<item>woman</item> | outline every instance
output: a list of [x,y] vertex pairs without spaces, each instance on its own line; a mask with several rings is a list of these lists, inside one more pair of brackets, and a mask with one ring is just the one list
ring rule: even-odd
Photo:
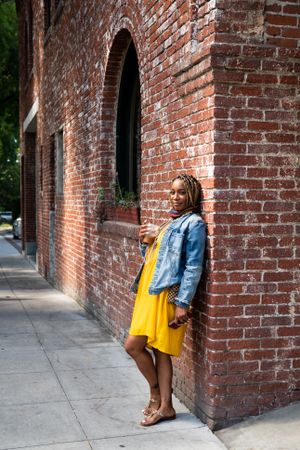
[[[206,234],[205,224],[200,216],[200,199],[201,189],[200,184],[193,176],[184,174],[173,179],[170,194],[170,200],[172,208],[170,212],[171,219],[160,227],[155,235],[149,236],[150,225],[144,224],[140,227],[140,246],[144,261],[143,265],[132,286],[132,291],[137,292],[131,327],[125,345],[125,349],[135,361],[139,369],[148,382],[150,389],[150,400],[148,406],[143,410],[145,417],[141,422],[141,426],[151,426],[163,420],[171,420],[176,418],[176,413],[172,404],[172,380],[173,372],[171,356],[179,356],[189,316],[189,309],[201,276]],[[151,348],[154,354],[154,360],[147,349]],[[171,299],[175,291],[175,301]]]

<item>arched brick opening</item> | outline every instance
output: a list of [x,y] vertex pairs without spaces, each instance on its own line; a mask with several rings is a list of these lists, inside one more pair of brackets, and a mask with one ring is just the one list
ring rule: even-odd
[[103,158],[101,184],[106,190],[107,198],[112,199],[111,183],[115,180],[116,164],[116,125],[119,89],[123,66],[127,50],[132,40],[132,36],[128,30],[122,29],[116,35],[111,48],[107,62],[103,87],[100,122],[101,124],[101,147]]

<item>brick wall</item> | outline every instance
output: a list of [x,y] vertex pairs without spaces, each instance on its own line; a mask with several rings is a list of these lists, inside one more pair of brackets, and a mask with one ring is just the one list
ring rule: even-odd
[[[134,41],[139,63],[142,106],[141,218],[159,223],[165,220],[168,207],[167,195],[170,179],[181,171],[191,172],[201,180],[203,191],[203,215],[208,226],[207,263],[194,305],[193,318],[186,337],[182,357],[175,361],[175,387],[177,395],[212,428],[221,427],[253,414],[299,399],[299,306],[297,302],[296,255],[296,182],[299,106],[299,13],[297,2],[273,1],[172,0],[84,2],[63,0],[54,15],[50,29],[44,35],[44,17],[40,2],[32,0],[34,15],[34,55],[32,77],[25,81],[24,68],[24,53],[21,53],[21,124],[35,99],[39,97],[36,155],[39,176],[37,189],[39,269],[44,276],[50,277],[50,214],[55,214],[55,284],[87,307],[122,341],[127,334],[134,300],[128,289],[141,261],[137,248],[137,226],[129,223],[110,221],[101,224],[94,210],[98,186],[104,187],[109,198],[115,171],[115,130],[118,89],[124,56],[130,37]],[[63,195],[56,195],[54,188],[54,136],[62,126],[64,130],[65,148],[65,186]],[[18,2],[21,31],[28,1]],[[25,141],[22,135],[22,151],[26,155]]]
[[299,279],[296,272],[298,264],[296,249],[298,244],[296,227],[300,217],[296,207],[299,146],[299,50],[299,8],[291,2],[220,2],[216,23],[215,41],[211,50],[214,70],[215,99],[214,158],[215,165],[214,216],[215,230],[210,241],[210,269],[208,289],[208,304],[203,310],[203,317],[209,328],[207,351],[209,389],[205,400],[208,410],[218,408],[218,424],[234,421],[242,415],[254,415],[299,399]]

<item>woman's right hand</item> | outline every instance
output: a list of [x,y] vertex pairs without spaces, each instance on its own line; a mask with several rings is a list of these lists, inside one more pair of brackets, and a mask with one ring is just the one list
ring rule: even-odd
[[139,233],[139,237],[140,241],[148,244],[152,244],[156,237],[159,229],[159,227],[150,223],[146,223],[148,222],[146,220],[140,227]]

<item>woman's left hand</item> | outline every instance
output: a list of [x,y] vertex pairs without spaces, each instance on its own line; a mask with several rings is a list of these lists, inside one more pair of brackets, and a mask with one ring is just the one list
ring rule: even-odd
[[183,324],[187,323],[189,319],[188,310],[189,309],[182,308],[178,306],[176,306],[175,313],[175,317],[174,319],[175,323],[179,324]]

